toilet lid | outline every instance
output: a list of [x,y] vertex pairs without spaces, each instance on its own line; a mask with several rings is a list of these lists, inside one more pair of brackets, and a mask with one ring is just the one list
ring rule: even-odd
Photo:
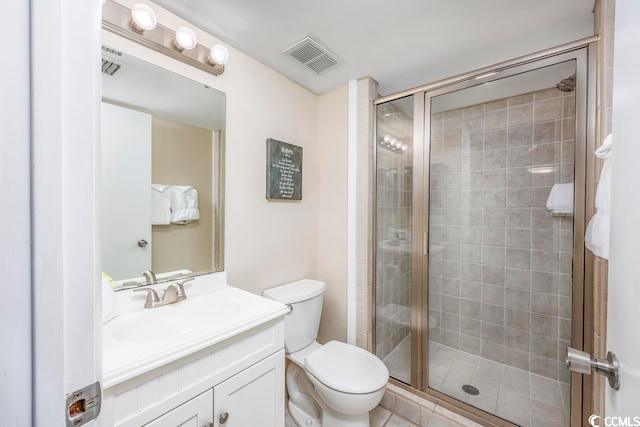
[[365,350],[355,346],[336,341],[330,341],[307,357],[305,361],[305,369],[325,385],[336,390],[348,393],[358,394],[369,393],[380,389],[386,385],[389,377],[388,369],[379,358]]

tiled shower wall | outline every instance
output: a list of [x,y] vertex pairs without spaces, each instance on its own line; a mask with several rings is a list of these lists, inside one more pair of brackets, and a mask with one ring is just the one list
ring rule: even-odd
[[[554,216],[545,208],[552,184],[573,182],[574,160],[574,94],[552,88],[510,98],[434,114],[431,119],[432,130],[430,184],[429,338],[435,342],[550,378],[569,382],[568,372],[564,366],[564,352],[571,339],[573,218]],[[528,169],[541,165],[553,167],[553,173],[533,174]]]
[[377,207],[376,254],[376,354],[383,360],[404,339],[410,334],[411,310],[411,255],[412,197],[412,159],[411,138],[413,131],[413,120],[392,104],[388,104],[378,112],[378,139],[380,140],[387,134],[397,138],[408,145],[407,151],[394,151],[377,144],[377,184],[376,203]]

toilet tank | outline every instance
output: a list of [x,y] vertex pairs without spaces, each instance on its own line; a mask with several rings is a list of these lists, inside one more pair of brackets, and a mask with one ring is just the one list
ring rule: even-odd
[[304,279],[298,281],[265,290],[263,296],[290,306],[292,311],[285,316],[285,353],[292,353],[307,346],[316,340],[318,332],[322,310],[325,283],[320,281]]

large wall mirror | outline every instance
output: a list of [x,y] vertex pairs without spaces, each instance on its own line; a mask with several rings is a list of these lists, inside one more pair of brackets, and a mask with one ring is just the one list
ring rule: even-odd
[[223,270],[224,254],[224,174],[225,94],[202,84],[122,52],[103,46],[101,165],[101,269],[115,280],[138,279],[146,270],[152,270],[160,278],[178,273],[199,274]]

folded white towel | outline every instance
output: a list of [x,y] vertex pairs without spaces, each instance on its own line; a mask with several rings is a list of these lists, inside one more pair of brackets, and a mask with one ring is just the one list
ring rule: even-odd
[[115,300],[115,296],[109,280],[110,278],[104,273],[102,273],[101,287],[102,297],[102,323],[104,324],[116,317],[119,313]]
[[154,225],[168,225],[171,221],[171,191],[169,190],[170,186],[162,184],[152,184],[151,199],[151,223]]
[[171,218],[171,222],[185,224],[190,221],[199,220],[198,199],[198,194],[196,189],[191,186],[171,186],[171,207],[172,213]]
[[573,214],[574,190],[574,183],[565,183],[563,184],[554,184],[550,192],[546,205],[547,209],[554,214]]
[[609,259],[610,210],[611,174],[611,167],[609,157],[612,150],[612,135],[608,135],[605,139],[602,145],[595,153],[597,157],[605,160],[597,187],[595,199],[596,212],[588,224],[585,236],[585,246],[597,256],[607,259]]

